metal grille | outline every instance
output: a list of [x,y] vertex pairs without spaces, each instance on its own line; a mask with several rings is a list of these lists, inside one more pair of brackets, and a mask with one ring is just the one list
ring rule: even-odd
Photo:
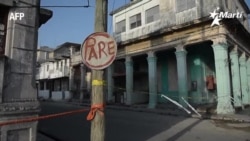
[[140,13],[135,15],[131,17],[130,18],[130,29],[131,29],[141,26],[141,14]]
[[176,6],[177,12],[182,12],[186,10],[190,9],[196,6],[196,0],[176,0]]
[[159,19],[159,6],[156,6],[151,8],[147,10],[146,11],[146,23],[150,23]]
[[123,20],[117,23],[116,24],[116,31],[114,32],[118,33],[121,33],[126,31],[126,22],[127,21]]

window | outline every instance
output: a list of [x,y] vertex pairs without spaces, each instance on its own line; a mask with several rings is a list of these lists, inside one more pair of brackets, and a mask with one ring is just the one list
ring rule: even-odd
[[225,5],[227,9],[228,7],[228,0],[225,0]]
[[126,22],[127,21],[123,20],[121,21],[117,23],[116,22],[116,27],[115,32],[117,33],[121,33],[126,31]]
[[40,85],[40,90],[44,90],[44,82],[43,81],[39,81]]
[[146,19],[145,23],[148,24],[146,23],[150,23],[159,19],[159,6],[156,6],[151,8],[147,10],[146,11],[146,18],[144,19]]
[[4,54],[5,43],[6,33],[7,20],[8,14],[8,9],[6,7],[0,6],[0,55],[3,54]]
[[130,29],[134,29],[135,28],[141,26],[141,14],[140,13],[135,15],[131,17],[130,18]]
[[196,6],[196,0],[176,0],[176,6],[177,12],[182,12],[186,10],[190,9]]

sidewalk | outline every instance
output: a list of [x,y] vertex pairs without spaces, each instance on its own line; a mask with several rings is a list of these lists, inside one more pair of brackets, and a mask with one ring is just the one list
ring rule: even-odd
[[250,123],[250,115],[248,114],[250,111],[250,107],[249,107],[243,111],[242,111],[239,113],[234,114],[230,115],[226,115],[208,114],[202,114],[201,113],[202,117],[200,117],[195,113],[191,110],[189,110],[193,112],[192,113],[191,115],[187,113],[183,110],[178,108],[175,109],[171,108],[161,109],[163,108],[152,109],[148,109],[145,105],[145,107],[136,106],[126,107],[110,105],[108,105],[107,108],[112,109],[123,110],[127,110],[141,112],[146,112],[160,114],[164,115],[181,116],[189,117],[206,119],[221,120],[235,122],[239,122]]
[[[148,105],[134,105],[130,106],[119,104],[110,104],[106,105],[107,110],[108,109],[119,110],[123,110],[139,112],[143,112],[159,114],[163,115],[180,116],[189,117],[206,119],[221,120],[233,122],[237,122],[250,123],[250,107],[248,107],[241,111],[236,113],[237,114],[226,115],[208,114],[202,114],[202,117],[200,117],[191,110],[189,110],[193,112],[190,114],[186,113],[185,111],[177,107],[158,107],[154,109],[150,109],[146,106]],[[82,103],[78,102],[74,101],[76,102],[63,102],[63,103],[81,106],[91,107],[89,103]]]
[[241,122],[250,123],[250,108],[249,106],[247,107],[243,110],[236,112],[236,114],[226,115],[211,115],[211,117],[209,118],[217,120],[223,120],[237,122]]

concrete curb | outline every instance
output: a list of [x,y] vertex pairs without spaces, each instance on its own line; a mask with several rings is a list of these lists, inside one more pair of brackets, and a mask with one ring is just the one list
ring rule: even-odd
[[235,116],[233,115],[228,115],[230,116],[222,115],[213,115],[209,118],[215,120],[221,120],[231,122],[247,123],[250,123],[250,117],[249,116],[241,115],[241,117],[229,117],[231,116]]

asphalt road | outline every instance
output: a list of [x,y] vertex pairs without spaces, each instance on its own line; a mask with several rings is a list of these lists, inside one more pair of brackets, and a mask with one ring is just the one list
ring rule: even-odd
[[[192,118],[188,118],[175,116],[169,116],[150,113],[136,112],[131,111],[117,110],[107,109],[105,114],[106,122],[106,141],[197,141],[209,141],[213,140],[226,141],[250,141],[250,130],[246,129],[234,128],[227,126],[223,123],[219,123],[209,120],[201,120]],[[39,121],[38,130],[60,141],[90,141],[90,122],[86,120],[87,113],[81,113],[73,115]],[[70,105],[62,103],[42,102],[41,105],[42,109],[41,111],[41,115],[45,115],[53,113],[57,113],[67,111],[83,108],[79,106]]]

